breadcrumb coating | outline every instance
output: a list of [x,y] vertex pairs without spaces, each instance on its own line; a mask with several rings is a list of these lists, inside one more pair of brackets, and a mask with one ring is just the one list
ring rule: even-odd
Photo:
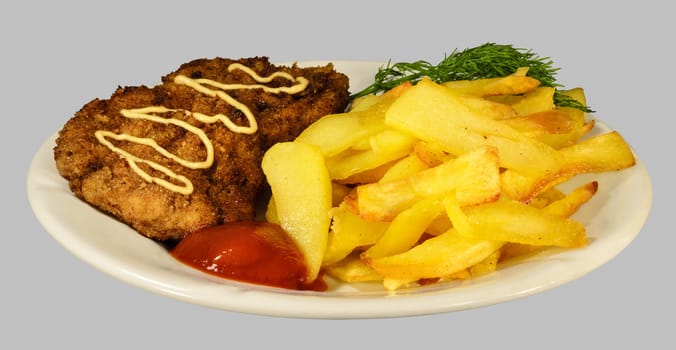
[[[56,166],[74,194],[94,207],[127,224],[144,236],[160,241],[181,239],[194,230],[223,223],[253,219],[255,214],[255,197],[266,184],[260,164],[264,152],[275,143],[293,140],[310,124],[325,115],[344,111],[348,103],[348,78],[330,64],[320,67],[300,68],[295,65],[284,67],[271,64],[266,56],[235,60],[223,58],[199,59],[183,64],[174,72],[162,77],[162,83],[153,87],[143,86],[118,87],[109,99],[94,99],[79,110],[60,130],[54,150]],[[114,141],[115,146],[137,157],[153,161],[188,178],[195,188],[188,196],[175,192],[157,184],[146,181],[135,172],[127,161],[97,140],[95,131],[104,130],[152,139],[173,154],[187,160],[198,161],[206,157],[206,147],[195,134],[177,126],[123,117],[120,110],[162,105],[172,110],[161,117],[182,120],[203,130],[214,146],[214,164],[207,169],[190,169],[179,164],[146,145],[125,141]],[[184,111],[198,112],[207,115],[224,114],[240,125],[247,125],[247,120],[241,112],[220,98],[206,95],[184,85],[175,83],[173,78],[180,74],[195,79],[208,79],[226,84],[255,84],[250,76],[239,70],[228,71],[228,66],[235,61],[248,66],[261,76],[267,76],[277,71],[305,77],[309,82],[307,88],[298,94],[273,94],[257,89],[232,90],[227,93],[250,109],[258,120],[259,131],[250,135],[232,132],[222,123],[205,124],[197,120]],[[143,171],[158,177],[166,176],[142,164]],[[268,86],[288,85],[288,81],[275,78]]]

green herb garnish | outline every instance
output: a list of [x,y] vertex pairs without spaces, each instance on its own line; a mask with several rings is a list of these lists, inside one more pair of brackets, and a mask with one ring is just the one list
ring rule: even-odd
[[[427,77],[437,83],[442,83],[447,81],[480,79],[502,77],[514,73],[519,67],[529,67],[527,75],[539,80],[542,86],[553,87],[562,87],[556,83],[555,75],[559,68],[555,68],[551,59],[547,57],[541,57],[529,50],[514,47],[510,45],[501,45],[493,43],[487,43],[479,46],[461,51],[455,50],[436,65],[423,60],[412,62],[388,63],[385,67],[381,67],[376,74],[374,83],[362,90],[351,95],[351,99],[367,95],[386,91],[408,81],[416,83],[423,78]],[[590,108],[556,90],[554,97],[554,102],[556,106],[576,108],[586,112],[593,112]]]

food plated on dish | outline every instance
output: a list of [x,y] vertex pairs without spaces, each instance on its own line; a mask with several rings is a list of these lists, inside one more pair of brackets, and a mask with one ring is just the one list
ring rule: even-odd
[[[586,250],[597,241],[588,234],[586,222],[575,218],[577,210],[606,190],[603,179],[635,166],[637,159],[620,135],[592,119],[582,89],[562,89],[546,77],[554,73],[551,62],[510,46],[489,44],[448,55],[459,61],[479,52],[483,58],[504,49],[512,53],[512,68],[499,67],[495,73],[481,66],[484,76],[439,74],[442,69],[417,62],[417,76],[398,73],[403,64],[383,64],[375,73],[376,83],[383,85],[385,73],[407,78],[374,90],[373,85],[348,97],[347,77],[330,65],[312,68],[258,64],[256,60],[197,60],[166,76],[157,88],[131,87],[119,89],[110,99],[92,101],[68,122],[57,138],[55,151],[57,167],[75,194],[106,214],[134,228],[145,241],[156,242],[170,255],[213,275],[248,282],[329,294],[350,284],[408,295],[410,290],[438,285],[457,287],[457,282],[477,280],[549,250]],[[273,270],[289,261],[301,261],[304,268],[293,270],[290,285],[287,271]],[[444,71],[460,72],[460,65],[448,59]],[[270,264],[271,250],[286,252]],[[312,97],[324,91],[330,102]],[[261,208],[264,216],[255,217],[255,207]],[[316,110],[310,117],[298,111]],[[233,108],[231,100],[245,102]]]

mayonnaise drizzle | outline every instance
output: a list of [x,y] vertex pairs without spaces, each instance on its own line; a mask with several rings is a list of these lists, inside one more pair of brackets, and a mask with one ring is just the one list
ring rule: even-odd
[[[188,86],[203,94],[213,97],[218,97],[242,112],[246,116],[249,126],[238,126],[228,117],[221,114],[210,116],[195,112],[192,113],[193,118],[205,123],[212,123],[217,121],[221,121],[232,131],[237,133],[252,134],[256,132],[258,128],[257,121],[248,107],[235,99],[225,92],[229,90],[244,89],[261,89],[267,92],[277,94],[282,93],[294,94],[302,91],[308,86],[308,80],[302,77],[295,78],[290,74],[283,72],[276,72],[267,77],[261,77],[254,71],[248,67],[238,63],[234,63],[228,67],[228,71],[241,70],[247,73],[259,83],[268,83],[275,78],[280,77],[289,80],[295,84],[291,86],[285,86],[273,88],[260,84],[225,84],[208,79],[192,79],[182,75],[177,75],[174,80],[175,83]],[[220,90],[214,90],[207,86],[218,88]]]
[[[177,156],[158,144],[151,138],[138,137],[124,133],[118,134],[105,130],[96,130],[95,136],[99,142],[124,159],[137,174],[147,182],[155,183],[169,190],[187,195],[193,192],[194,188],[191,182],[187,177],[175,173],[166,167],[152,161],[138,157],[114,145],[109,139],[120,141],[126,141],[151,147],[159,153],[187,168],[194,169],[202,169],[212,167],[214,159],[214,148],[211,141],[203,130],[182,120],[174,118],[166,118],[156,115],[171,112],[182,112],[203,123],[212,124],[220,121],[231,131],[242,134],[252,134],[258,131],[258,124],[256,118],[248,107],[229,95],[225,91],[240,89],[261,89],[266,92],[277,94],[282,93],[294,94],[302,91],[308,86],[308,80],[303,77],[294,77],[290,74],[278,71],[266,77],[262,77],[250,68],[239,63],[233,63],[228,67],[228,71],[240,70],[246,73],[259,83],[268,83],[277,78],[282,78],[294,83],[290,86],[272,87],[260,84],[226,84],[205,78],[193,79],[183,75],[177,75],[174,79],[174,83],[187,86],[205,95],[220,98],[243,113],[247,119],[248,126],[236,125],[228,116],[221,114],[211,116],[187,110],[172,109],[161,106],[149,106],[141,108],[119,110],[122,116],[132,119],[142,119],[167,125],[171,124],[182,128],[196,135],[202,142],[206,149],[206,158],[201,161],[190,161]],[[181,184],[179,185],[158,177],[152,176],[139,167],[139,163],[143,163]]]

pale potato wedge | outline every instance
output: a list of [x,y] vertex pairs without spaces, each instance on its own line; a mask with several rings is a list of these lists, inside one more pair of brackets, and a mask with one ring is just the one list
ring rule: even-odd
[[296,142],[275,143],[265,154],[262,161],[262,168],[272,191],[276,216],[280,226],[287,232],[296,243],[306,260],[308,271],[308,280],[312,281],[317,278],[325,252],[328,236],[330,221],[329,211],[332,205],[332,186],[322,153],[319,147],[301,142]]

